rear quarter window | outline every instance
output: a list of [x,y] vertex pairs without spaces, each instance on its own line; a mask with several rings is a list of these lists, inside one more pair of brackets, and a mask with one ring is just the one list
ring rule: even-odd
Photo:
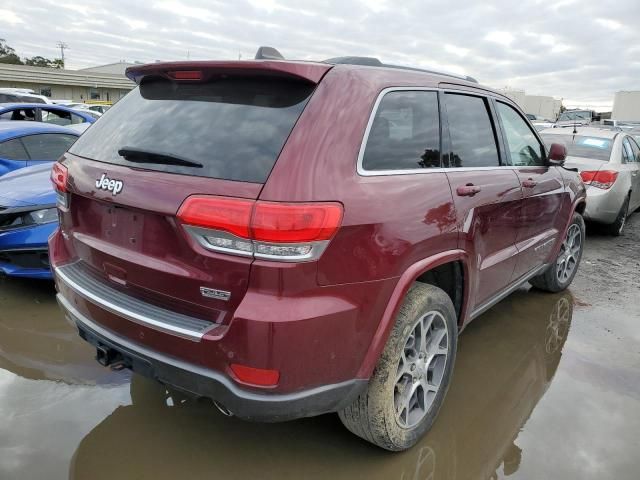
[[[144,79],[141,85],[116,104],[75,143],[70,152],[76,155],[103,162],[165,172],[240,181],[264,183],[313,90],[313,84],[277,79],[236,77],[219,79],[204,83],[180,83],[158,78]],[[177,157],[201,164],[203,168],[149,163],[131,163],[118,154],[124,147]]]
[[433,91],[393,91],[384,95],[378,107],[369,130],[367,141],[362,160],[363,169],[370,171],[418,169],[440,167],[440,133],[438,100],[437,93]]

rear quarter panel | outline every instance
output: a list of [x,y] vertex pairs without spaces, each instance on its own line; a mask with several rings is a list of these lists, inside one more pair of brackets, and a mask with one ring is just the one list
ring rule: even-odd
[[342,69],[336,66],[321,82],[287,142],[260,196],[262,200],[283,201],[340,201],[345,207],[342,227],[319,261],[317,277],[320,285],[360,282],[398,277],[411,265],[425,258],[457,247],[456,213],[447,176],[441,172],[411,175],[361,176],[357,174],[357,158],[368,120],[378,94],[389,86],[430,86],[423,75],[401,74],[379,70]]

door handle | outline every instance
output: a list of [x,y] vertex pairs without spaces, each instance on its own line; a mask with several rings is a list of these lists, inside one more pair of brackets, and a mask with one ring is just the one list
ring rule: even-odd
[[468,184],[466,185],[457,187],[456,192],[458,196],[473,196],[481,191],[481,187],[480,186],[476,186],[472,184]]
[[537,184],[537,182],[530,178],[530,179],[525,180],[522,182],[522,186],[526,188],[534,188]]

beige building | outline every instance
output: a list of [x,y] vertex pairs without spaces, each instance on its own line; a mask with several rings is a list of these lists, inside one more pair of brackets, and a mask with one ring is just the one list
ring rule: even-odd
[[525,113],[532,114],[553,121],[555,121],[560,112],[562,105],[562,100],[550,96],[532,95],[527,95],[524,90],[517,90],[505,88],[498,91],[510,98],[523,109]]
[[640,122],[640,91],[620,91],[615,93],[611,117],[613,120]]
[[98,100],[116,102],[132,89],[136,85],[124,76],[124,70],[131,65],[124,62],[80,70],[55,69],[20,65],[0,64],[0,88],[29,88],[52,99],[71,100],[75,102],[83,102],[89,100]]

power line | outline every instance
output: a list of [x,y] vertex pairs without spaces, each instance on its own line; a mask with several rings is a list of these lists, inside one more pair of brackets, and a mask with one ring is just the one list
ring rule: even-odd
[[61,53],[62,67],[65,68],[65,57],[64,50],[69,48],[69,47],[65,42],[59,41],[56,44],[58,48],[60,48]]

